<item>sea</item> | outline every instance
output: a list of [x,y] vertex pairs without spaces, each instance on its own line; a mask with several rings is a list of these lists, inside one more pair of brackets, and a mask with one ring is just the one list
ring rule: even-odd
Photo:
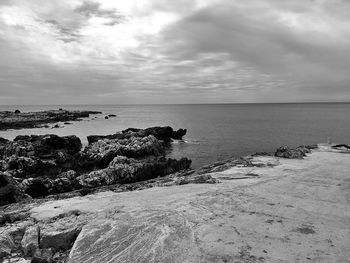
[[[91,110],[104,112],[103,114],[93,115],[88,119],[68,125],[61,123],[62,128],[42,128],[0,131],[0,137],[12,139],[19,135],[42,134],[73,135],[79,136],[83,144],[87,144],[86,135],[100,135],[111,134],[130,127],[137,128],[145,128],[155,126],[170,126],[176,129],[183,128],[188,129],[183,141],[174,142],[168,152],[168,156],[172,158],[186,157],[192,159],[192,167],[196,168],[222,160],[247,155],[256,152],[272,152],[279,146],[286,145],[293,147],[301,145],[322,143],[331,140],[336,143],[343,143],[350,144],[350,103],[297,103],[275,104],[204,104],[182,105],[50,105],[26,106],[22,105],[6,106],[0,106],[0,110],[37,111],[62,108],[69,110]],[[107,119],[103,118],[110,113],[118,116]]]

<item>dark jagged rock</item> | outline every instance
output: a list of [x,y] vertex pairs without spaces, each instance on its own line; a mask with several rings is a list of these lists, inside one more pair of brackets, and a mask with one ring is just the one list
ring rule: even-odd
[[80,139],[76,136],[72,135],[73,136],[66,136],[60,137],[56,135],[52,134],[45,135],[26,135],[22,136],[22,135],[18,136],[13,140],[16,142],[25,142],[30,143],[34,146],[35,156],[43,157],[43,155],[47,155],[58,150],[64,150],[70,154],[74,154],[80,151],[82,146]]
[[133,132],[139,135],[140,136],[145,136],[152,135],[158,139],[165,141],[170,143],[171,139],[175,139],[180,140],[186,134],[187,130],[185,129],[180,129],[176,131],[174,131],[171,127],[167,126],[163,127],[153,127],[145,129],[140,129],[130,128],[123,131],[122,132],[124,133]]
[[17,183],[10,174],[6,173],[0,172],[0,206],[5,205],[23,200],[28,198],[28,197],[22,190]]
[[57,194],[61,193],[70,192],[74,190],[77,190],[82,188],[76,178],[77,174],[75,171],[71,170],[70,171],[64,172],[59,175],[54,179],[45,177],[35,178],[29,178],[22,181],[20,185],[21,189],[27,194],[34,198],[41,197],[45,197],[49,195]]
[[59,109],[61,110],[54,110],[35,112],[30,112],[22,113],[18,110],[14,111],[16,112],[4,111],[0,112],[0,130],[14,129],[33,128],[37,128],[49,123],[61,122],[72,121],[78,121],[82,118],[88,118],[92,114],[101,114],[101,112],[95,111],[71,111],[65,110]]
[[303,148],[299,147],[295,149],[291,149],[287,146],[284,146],[280,147],[276,150],[275,155],[277,157],[293,159],[302,159],[306,156],[306,152],[309,151],[307,148]]
[[307,153],[311,153],[311,149],[310,149],[305,146],[298,146],[295,150],[301,151],[304,155],[305,157]]
[[28,178],[30,179],[26,179],[21,183],[21,187],[25,192],[27,194],[34,198],[40,197],[44,197],[48,195],[48,190],[47,181],[50,179],[44,178]]
[[346,149],[350,149],[350,146],[346,144],[338,144],[333,146],[332,147],[332,148],[337,149],[342,148]]
[[303,146],[306,147],[306,148],[311,150],[316,149],[318,149],[319,148],[317,144],[312,144],[314,145],[307,145]]
[[152,135],[159,140],[165,141],[170,143],[171,139],[181,140],[184,135],[186,134],[187,130],[185,129],[180,129],[176,131],[174,131],[172,127],[167,126],[165,127],[153,127],[145,129],[131,128],[124,130],[120,133],[118,133],[110,135],[91,135],[87,137],[89,144],[90,144],[99,140],[104,139],[124,139],[132,137],[146,137],[150,135]]
[[185,158],[179,160],[167,159],[163,157],[169,144],[149,133],[152,133],[163,139],[172,132],[172,137],[181,136],[185,130],[173,131],[171,127],[165,129],[158,127],[144,130],[132,131],[125,131],[119,134],[122,138],[106,139],[100,139],[90,144],[81,151],[82,145],[80,139],[75,136],[59,136],[50,134],[46,135],[17,136],[13,141],[5,140],[0,140],[0,172],[7,172],[1,177],[3,181],[0,192],[4,200],[1,204],[6,204],[19,201],[26,197],[41,198],[88,188],[114,184],[122,184],[136,182],[164,176],[190,167],[191,161]]
[[173,131],[172,136],[171,138],[174,139],[178,140],[182,140],[182,137],[186,135],[187,131],[186,129],[180,129],[176,131]]
[[[4,141],[0,143],[0,171],[6,171],[6,175],[2,176],[5,186],[1,188],[1,192],[5,201],[1,203],[9,203],[21,200],[19,193],[23,192],[32,197],[43,197],[53,193],[59,193],[74,190],[73,185],[70,178],[61,175],[70,170],[78,168],[76,155],[79,153],[82,145],[79,138],[75,136],[68,136],[60,137],[56,135],[45,135],[33,136],[17,136],[14,141]],[[16,178],[17,182],[12,178]]]
[[0,158],[3,158],[0,162],[0,169],[3,171],[7,171],[15,177],[23,178],[45,176],[53,177],[62,172],[73,169],[77,166],[75,155],[80,152],[82,146],[79,138],[75,136],[68,136],[60,137],[56,135],[41,135],[39,136],[34,135],[30,136],[18,136],[12,141],[7,141],[0,143]]
[[[277,149],[274,154],[277,157],[295,159],[303,159],[306,155],[307,154],[312,152],[310,151],[318,148],[318,145],[303,145],[301,146],[296,147],[298,148],[292,149],[287,146],[282,146]],[[271,155],[268,153],[263,153],[256,153],[251,156],[256,156]]]
[[0,163],[0,167],[2,171],[6,171],[14,177],[19,178],[25,178],[29,176],[36,176],[51,175],[57,173],[59,168],[55,162],[47,160],[42,160],[38,158],[34,157],[26,157],[13,155],[7,158],[6,158]]
[[0,137],[0,144],[3,143],[9,142],[8,141],[8,140],[4,138]]
[[116,156],[107,168],[95,171],[78,177],[79,183],[82,187],[95,187],[103,185],[109,185],[119,183],[130,183],[160,177],[182,170],[189,169],[191,162],[189,159],[185,158],[178,160],[162,158],[153,158],[146,161],[140,161],[122,156]]
[[113,158],[119,155],[135,158],[143,157],[151,155],[158,156],[164,154],[164,146],[155,137],[150,135],[146,137],[133,137],[122,139],[109,139],[99,140],[90,144],[82,151],[81,156],[81,163],[84,169],[100,168],[105,167],[113,160]]
[[117,134],[109,135],[91,135],[87,136],[88,143],[91,144],[100,140],[104,140],[107,139],[111,140],[118,139],[126,139],[131,137],[133,136],[125,136],[124,134],[120,133],[115,133]]
[[217,183],[217,180],[212,177],[211,175],[207,174],[197,174],[199,175],[191,176],[187,177],[187,176],[182,178],[178,180],[177,180],[176,184],[181,185],[193,183],[191,184],[199,184],[206,183],[213,184]]

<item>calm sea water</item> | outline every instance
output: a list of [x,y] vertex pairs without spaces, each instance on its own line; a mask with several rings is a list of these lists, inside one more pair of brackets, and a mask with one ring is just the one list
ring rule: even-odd
[[[246,155],[258,151],[265,151],[270,152],[282,145],[288,145],[293,147],[304,144],[311,144],[325,142],[328,137],[332,137],[333,141],[350,144],[350,103],[315,103],[313,104],[241,104],[199,105],[96,105],[46,106],[0,106],[0,110],[12,110],[31,111],[63,108],[71,110],[92,110],[103,111],[103,115],[97,115],[97,119],[81,121],[58,129],[47,128],[0,131],[0,137],[12,139],[16,136],[22,134],[43,134],[52,133],[60,135],[77,135],[82,139],[83,143],[87,143],[86,136],[93,134],[111,134],[130,127],[144,128],[154,126],[163,126],[167,125],[177,128],[187,128],[188,132],[185,137],[186,143],[174,143],[169,156],[178,158],[184,156],[192,159],[194,168],[220,160],[232,157]],[[104,119],[105,114],[116,114],[117,118]]]

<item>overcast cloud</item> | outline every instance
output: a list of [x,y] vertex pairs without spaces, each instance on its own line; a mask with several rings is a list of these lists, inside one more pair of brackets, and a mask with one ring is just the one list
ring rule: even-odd
[[148,103],[290,102],[297,101],[350,101],[350,0],[251,0],[247,1],[231,0],[127,0],[52,0],[48,1],[30,0],[0,0],[0,104]]

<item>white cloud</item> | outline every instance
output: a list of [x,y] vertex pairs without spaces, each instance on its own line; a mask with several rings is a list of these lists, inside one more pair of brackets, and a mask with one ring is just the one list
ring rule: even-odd
[[[350,3],[341,0],[287,1],[273,0],[253,0],[249,1],[227,0],[205,0],[187,1],[153,0],[147,1],[129,0],[54,0],[50,1],[15,0],[0,3],[0,51],[5,59],[0,62],[0,82],[3,96],[0,101],[19,101],[19,97],[39,90],[43,98],[48,97],[52,104],[56,100],[67,101],[67,95],[83,93],[86,102],[137,102],[157,102],[161,98],[170,102],[194,101],[215,102],[267,101],[302,100],[304,95],[314,100],[326,100],[331,92],[335,100],[350,99],[349,89],[350,79],[347,70],[350,66],[350,56],[347,50],[350,43],[350,20],[347,15],[350,10]],[[39,99],[32,98],[31,103],[40,103]],[[69,102],[74,103],[74,98],[68,96]],[[284,98],[286,89],[289,93],[288,98]],[[58,96],[52,97],[52,92]]]
[[[54,13],[61,5],[53,6],[45,9],[31,6],[31,2],[25,2],[19,1],[19,5],[5,6],[0,9],[1,18],[4,25],[9,27],[7,37],[9,37],[14,41],[20,41],[27,46],[30,50],[46,57],[56,63],[85,62],[93,60],[106,60],[121,59],[121,54],[127,50],[136,48],[141,44],[142,38],[158,34],[165,26],[176,21],[178,16],[174,13],[154,10],[149,9],[149,13],[141,16],[134,16],[133,11],[137,14],[144,5],[136,5],[137,1],[128,1],[127,5],[125,1],[119,1],[95,3],[91,2],[76,2],[72,9],[67,11],[67,17],[74,11],[79,14],[79,23],[69,28],[73,23],[64,15],[55,19],[46,20],[50,13]],[[12,37],[9,31],[14,31],[17,27],[17,35]],[[64,35],[69,33],[76,37],[76,39]],[[120,17],[120,22],[114,20]],[[40,52],[38,52],[37,46],[40,46]],[[76,19],[75,15],[72,19]]]

